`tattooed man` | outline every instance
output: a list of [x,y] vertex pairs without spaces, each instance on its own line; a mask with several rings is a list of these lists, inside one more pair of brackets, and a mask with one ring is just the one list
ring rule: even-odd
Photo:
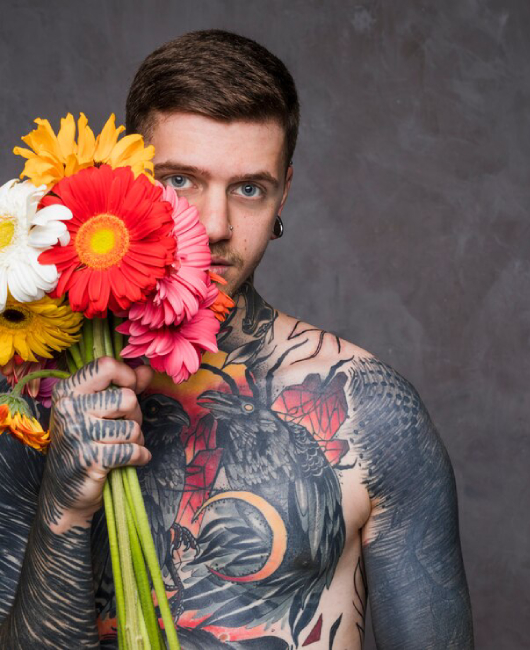
[[103,483],[110,468],[130,464],[138,466],[174,618],[184,650],[245,649],[356,650],[362,648],[368,592],[377,644],[382,649],[473,648],[470,606],[459,541],[455,484],[449,458],[415,389],[392,369],[352,344],[273,308],[255,290],[252,276],[269,242],[282,235],[281,216],[291,184],[299,114],[296,90],[290,74],[278,59],[254,42],[224,31],[190,33],[160,48],[146,59],[135,77],[127,102],[127,130],[141,132],[156,148],[156,176],[198,207],[212,247],[212,269],[224,277],[237,305],[219,333],[219,353],[206,355],[198,374],[179,386],[145,367],[135,370],[106,358],[91,365],[56,387],[53,408],[52,443],[46,461],[6,435],[0,437],[0,647],[4,649],[116,647],[115,606],[101,504]]

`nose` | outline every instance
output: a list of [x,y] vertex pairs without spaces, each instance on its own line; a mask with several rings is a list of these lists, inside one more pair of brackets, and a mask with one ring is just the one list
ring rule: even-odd
[[228,200],[224,188],[213,188],[208,190],[201,203],[199,214],[200,220],[205,227],[208,235],[210,244],[229,239],[231,235],[229,217],[229,211]]

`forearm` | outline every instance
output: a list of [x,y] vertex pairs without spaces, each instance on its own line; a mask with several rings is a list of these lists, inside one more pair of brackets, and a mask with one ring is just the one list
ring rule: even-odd
[[95,615],[90,546],[90,528],[85,519],[84,525],[74,520],[62,524],[60,533],[55,525],[47,523],[39,508],[30,534],[13,607],[0,629],[0,647],[6,650],[25,650],[45,648],[63,649],[80,648],[99,648],[99,643]]

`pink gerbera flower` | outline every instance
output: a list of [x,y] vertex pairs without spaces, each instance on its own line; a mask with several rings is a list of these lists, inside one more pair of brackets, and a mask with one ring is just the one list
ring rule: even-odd
[[219,291],[210,274],[211,255],[206,230],[200,222],[197,209],[189,205],[186,199],[178,197],[174,188],[164,188],[164,200],[171,204],[174,226],[172,231],[177,243],[174,260],[165,276],[157,280],[156,288],[145,303],[132,305],[124,323],[117,328],[119,332],[128,335],[128,345],[122,350],[121,357],[131,359],[146,356],[154,370],[167,373],[176,384],[185,381],[198,370],[204,351],[218,352],[216,337],[220,328],[219,309],[213,310],[218,301]]
[[198,371],[203,351],[218,352],[216,337],[221,325],[211,308],[202,305],[195,315],[189,320],[177,325],[165,325],[157,329],[153,329],[139,321],[127,320],[117,328],[120,332],[129,336],[128,343],[120,355],[124,358],[133,358],[143,356],[148,358],[153,369],[167,373],[175,383],[186,381],[190,375]]
[[200,223],[197,209],[189,204],[185,198],[179,198],[172,187],[164,187],[163,199],[171,204],[174,225],[172,232],[177,242],[174,258],[168,273],[157,281],[155,292],[143,303],[132,305],[128,315],[129,319],[153,328],[177,324],[190,319],[197,313],[201,304],[209,294],[209,269],[211,262],[211,256],[207,234],[204,226]]

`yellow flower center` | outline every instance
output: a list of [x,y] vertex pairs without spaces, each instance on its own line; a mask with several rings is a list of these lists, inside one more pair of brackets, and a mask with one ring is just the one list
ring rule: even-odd
[[0,250],[8,247],[11,243],[14,236],[15,230],[15,223],[13,218],[6,216],[0,216]]
[[10,329],[19,329],[27,327],[28,322],[32,317],[32,313],[21,308],[8,307],[0,315],[0,324]]
[[110,229],[102,229],[93,233],[91,239],[90,244],[91,250],[100,255],[105,255],[114,248],[115,240],[114,231]]
[[110,214],[100,214],[90,218],[80,228],[75,239],[75,247],[80,260],[87,267],[99,269],[104,269],[119,263],[126,253],[129,247],[129,233],[123,221],[119,218]]

